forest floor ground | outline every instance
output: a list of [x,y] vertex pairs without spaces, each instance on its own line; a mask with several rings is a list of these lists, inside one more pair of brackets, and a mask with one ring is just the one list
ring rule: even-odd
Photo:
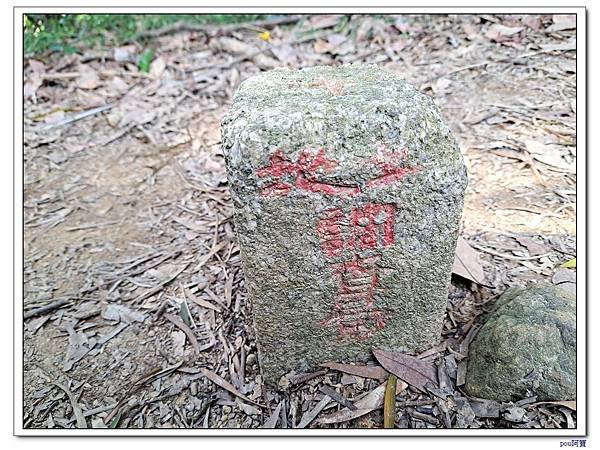
[[[287,23],[259,22],[153,32],[116,48],[98,47],[72,54],[44,53],[24,60],[24,313],[60,301],[60,307],[24,320],[24,427],[214,428],[301,427],[378,428],[384,423],[380,406],[360,417],[333,424],[319,424],[317,418],[344,407],[338,401],[356,401],[376,389],[382,381],[321,368],[309,374],[288,374],[276,388],[265,386],[259,372],[251,310],[246,297],[220,143],[220,122],[240,81],[271,68],[368,62],[397,73],[435,100],[461,147],[469,173],[461,235],[466,240],[466,264],[483,269],[484,278],[473,281],[453,275],[441,345],[419,356],[426,361],[443,361],[453,394],[445,399],[408,387],[397,395],[396,426],[402,428],[563,428],[575,426],[576,413],[570,404],[539,404],[534,399],[503,405],[496,417],[464,393],[456,373],[468,340],[499,294],[510,286],[575,277],[558,266],[575,256],[576,62],[574,19],[564,16],[437,15],[373,16],[316,15],[293,18]],[[195,359],[179,313],[186,305],[196,325],[193,331],[203,349]],[[154,53],[146,73],[137,58],[149,47]],[[333,399],[323,405],[324,394]]]

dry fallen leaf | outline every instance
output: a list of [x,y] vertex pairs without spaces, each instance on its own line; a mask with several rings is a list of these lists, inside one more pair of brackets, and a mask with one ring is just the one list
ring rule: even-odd
[[260,407],[265,407],[257,402],[252,400],[238,391],[233,385],[219,376],[213,372],[206,368],[200,368],[200,372],[205,376],[211,381],[232,394],[238,397],[246,402],[253,404]]
[[55,124],[61,121],[66,117],[65,112],[64,110],[59,108],[51,112],[44,116],[44,123],[49,124]]
[[435,94],[439,94],[445,92],[450,85],[452,84],[451,80],[442,77],[438,79],[435,83],[433,83],[432,87]]
[[261,413],[260,409],[242,402],[238,397],[236,400],[236,404],[239,409],[247,415],[252,416],[256,416],[260,414]]
[[369,33],[373,27],[373,23],[374,21],[370,18],[365,18],[361,23],[357,30],[355,34],[355,38],[356,42],[360,42],[366,40],[366,39],[369,34]]
[[136,49],[134,45],[129,45],[125,46],[119,47],[114,48],[113,52],[113,56],[116,62],[132,62],[136,59],[134,57]]
[[314,29],[323,29],[332,27],[336,25],[339,21],[342,15],[315,15],[310,18],[310,27]]
[[[345,408],[341,410],[324,417],[322,417],[316,422],[324,424],[330,424],[348,421],[362,416],[370,412],[383,406],[386,386],[387,383],[383,383],[364,397],[354,403],[356,410]],[[408,385],[401,381],[396,383],[396,394],[398,394],[404,390]]]
[[474,40],[480,33],[480,29],[476,26],[475,25],[470,23],[465,23],[467,24],[463,24],[463,31],[465,32],[467,41],[468,40]]
[[488,30],[485,35],[489,40],[496,42],[504,42],[509,41],[515,39],[513,38],[525,28],[521,27],[510,27],[499,24],[493,24]]
[[452,271],[455,274],[480,284],[484,284],[485,278],[485,274],[479,259],[479,253],[471,247],[465,239],[460,236],[457,241],[457,245],[455,255]]
[[35,72],[30,76],[28,77],[23,87],[23,91],[24,99],[28,99],[31,98],[36,104],[37,102],[36,93],[39,88],[43,83],[43,77],[39,73]]
[[423,30],[419,27],[409,22],[406,18],[407,17],[399,16],[394,23],[394,27],[399,31],[402,33],[414,33],[422,31]]
[[496,401],[487,399],[480,399],[470,398],[470,405],[476,417],[485,418],[498,418],[502,409],[502,404]]
[[576,14],[559,14],[552,16],[553,24],[547,28],[547,31],[552,32],[567,30],[576,28]]
[[317,405],[312,409],[306,412],[303,416],[300,423],[295,427],[299,429],[304,428],[310,424],[317,416],[332,400],[329,396],[325,395]]
[[325,53],[330,51],[331,49],[331,45],[326,41],[322,39],[317,39],[314,44],[314,51],[317,53]]
[[31,68],[34,72],[42,74],[46,72],[46,67],[44,63],[40,61],[32,59],[29,59],[28,62],[29,68]]
[[282,45],[274,46],[270,49],[273,54],[283,63],[290,64],[295,64],[298,60],[298,56],[297,52],[295,48],[289,44],[284,44]]
[[262,427],[266,429],[271,428],[275,428],[279,419],[280,415],[280,412],[284,403],[284,400],[281,400],[275,410],[271,415],[264,423]]
[[163,57],[158,57],[151,63],[150,70],[150,74],[153,78],[157,79],[160,78],[164,71],[166,67],[166,62]]
[[576,411],[576,401],[542,401],[534,403],[533,403],[527,408],[532,408],[532,407],[544,404],[550,404],[555,405],[564,406],[574,411]]
[[326,41],[322,39],[316,39],[314,46],[314,51],[317,53],[330,53],[336,55],[343,55],[355,50],[352,41],[348,40],[347,36],[337,33],[335,33],[328,36]]
[[[569,157],[570,153],[567,147],[555,144],[546,144],[533,140],[526,140],[525,144],[527,151],[537,160],[548,166],[552,167],[556,170],[563,171],[575,174],[576,168],[575,158]],[[565,156],[569,158],[569,162],[565,157]]]
[[108,84],[110,88],[114,89],[116,92],[121,93],[125,93],[129,89],[129,85],[121,78],[117,76],[115,76],[110,80]]
[[376,379],[383,380],[388,377],[388,372],[383,368],[379,366],[353,365],[332,362],[320,364],[322,367],[326,367],[335,370],[364,378]]
[[250,45],[243,42],[237,39],[226,37],[222,37],[215,41],[211,42],[211,46],[215,46],[220,50],[224,52],[231,53],[236,55],[250,53],[254,48]]
[[107,99],[101,95],[96,94],[95,91],[89,91],[80,89],[76,89],[76,97],[79,103],[82,108],[90,109],[98,107],[107,104]]
[[532,239],[524,236],[515,236],[515,238],[519,243],[527,248],[530,256],[536,256],[548,253],[551,250],[547,246],[538,243]]
[[431,383],[435,388],[437,385],[437,372],[433,365],[423,361],[413,356],[404,354],[403,353],[373,349],[373,354],[381,365],[390,372],[417,389],[425,392],[427,383]]
[[539,31],[542,26],[542,21],[540,16],[538,15],[530,15],[528,14],[521,17],[521,22],[528,27],[535,31]]
[[91,90],[95,89],[101,85],[99,76],[96,71],[89,66],[85,65],[81,65],[79,68],[79,77],[75,80],[75,84],[82,89]]

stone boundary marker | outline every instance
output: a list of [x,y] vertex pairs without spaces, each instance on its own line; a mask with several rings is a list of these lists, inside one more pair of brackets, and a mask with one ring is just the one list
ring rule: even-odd
[[261,366],[266,382],[274,383],[291,370],[300,372],[326,361],[359,361],[369,358],[373,347],[412,353],[439,342],[467,178],[460,150],[432,101],[394,74],[370,65],[350,65],[338,67],[316,67],[300,70],[278,69],[250,78],[241,85],[222,124],[222,139],[234,209],[234,217],[249,297],[252,304]]

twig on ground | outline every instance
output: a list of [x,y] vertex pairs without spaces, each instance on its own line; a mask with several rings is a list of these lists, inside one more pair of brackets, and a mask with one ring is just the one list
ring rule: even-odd
[[[114,134],[110,137],[104,140],[103,142],[99,143],[99,146],[102,147],[107,145],[119,139],[124,136],[128,133],[136,126],[135,124],[131,124],[119,131]],[[127,150],[127,147],[125,147],[125,150]],[[120,158],[116,158],[117,160]],[[121,156],[120,154],[119,157]]]
[[471,245],[479,250],[483,251],[492,255],[511,260],[534,260],[549,256],[553,253],[550,252],[541,255],[531,256],[518,256],[510,255],[494,251],[494,250],[472,243]]
[[225,34],[233,31],[250,27],[271,28],[280,25],[285,25],[294,23],[300,20],[303,16],[297,15],[287,16],[277,19],[271,19],[233,24],[222,26],[192,24],[185,22],[178,22],[159,29],[143,31],[135,35],[130,41],[160,37],[169,34],[181,32],[199,32],[211,35]]
[[56,123],[49,124],[42,129],[47,130],[61,126],[76,122],[83,119],[87,118],[108,110],[115,106],[112,104],[108,104],[86,110],[74,115],[74,116],[67,118]]
[[71,297],[67,297],[55,301],[44,306],[33,309],[24,313],[23,317],[25,320],[30,318],[50,312],[61,307],[70,303],[72,299]]
[[180,367],[184,363],[182,361],[162,369],[154,369],[134,382],[130,388],[125,393],[122,399],[118,402],[114,408],[104,420],[107,425],[119,412],[124,413],[128,408],[121,411],[121,409],[126,403],[129,397],[140,389],[145,385],[169,374]]
[[87,428],[87,423],[83,414],[81,407],[73,394],[67,387],[62,385],[59,383],[52,383],[56,386],[63,390],[67,395],[72,405],[74,415],[75,415],[77,423],[77,428]]
[[234,395],[247,402],[253,404],[262,408],[265,408],[265,406],[249,398],[241,393],[230,383],[221,377],[210,370],[206,368],[200,368],[199,374],[201,373],[211,381]]
[[268,45],[260,49],[258,49],[240,56],[230,61],[215,65],[216,64],[205,64],[189,68],[184,71],[189,73],[207,69],[228,69],[242,62],[253,58],[265,52],[275,48],[279,48],[288,45],[294,45],[317,39],[325,36],[331,33],[323,32],[321,33],[317,33],[306,36],[290,41],[284,42],[274,45]]
[[200,349],[198,344],[196,335],[194,333],[184,322],[180,320],[176,317],[168,313],[163,313],[163,317],[164,317],[171,322],[181,330],[185,333],[193,348],[196,355],[200,353]]
[[75,231],[91,229],[97,228],[101,228],[106,226],[113,225],[119,223],[119,221],[109,221],[107,222],[97,223],[87,224],[83,224],[78,226],[66,228],[65,231]]

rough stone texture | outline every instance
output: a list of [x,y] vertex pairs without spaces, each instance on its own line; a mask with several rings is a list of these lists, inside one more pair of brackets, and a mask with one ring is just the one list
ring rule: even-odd
[[576,312],[575,295],[568,290],[548,285],[533,286],[526,288],[511,288],[505,292],[470,346],[465,389],[470,395],[503,401],[508,401],[537,395],[539,400],[574,400],[576,392]]
[[304,371],[323,361],[356,361],[368,358],[372,347],[393,348],[407,352],[419,351],[439,341],[467,177],[460,150],[432,100],[395,75],[374,66],[355,65],[338,67],[317,67],[300,70],[277,69],[246,80],[240,87],[222,124],[222,138],[246,283],[253,310],[261,367],[267,382],[273,383],[290,370]]

